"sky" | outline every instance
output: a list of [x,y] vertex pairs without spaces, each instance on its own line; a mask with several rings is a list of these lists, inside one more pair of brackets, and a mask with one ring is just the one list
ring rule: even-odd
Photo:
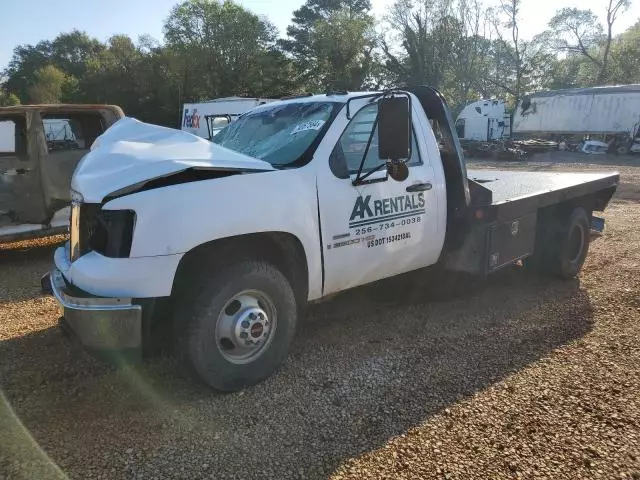
[[[117,33],[126,34],[135,39],[141,34],[148,34],[158,40],[162,40],[162,26],[176,0],[31,0],[27,2],[16,0],[0,0],[3,16],[0,31],[0,71],[4,69],[11,58],[14,47],[21,44],[35,44],[41,40],[51,40],[61,33],[76,29],[83,30],[102,41]],[[603,21],[607,0],[523,0],[520,31],[522,38],[529,38],[545,29],[548,21],[557,9],[565,7],[591,8]],[[303,4],[305,0],[235,0],[242,5],[258,14],[266,16],[284,36],[293,12]],[[640,0],[633,0],[629,11],[620,17],[614,27],[614,34],[619,33],[633,24],[640,18]],[[375,16],[381,17],[395,0],[371,0]]]

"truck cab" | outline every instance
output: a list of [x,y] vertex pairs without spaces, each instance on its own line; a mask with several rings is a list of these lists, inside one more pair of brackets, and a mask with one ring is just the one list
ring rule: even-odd
[[107,105],[28,105],[0,108],[0,242],[28,238],[67,231],[69,219],[70,187],[72,174],[80,160],[88,152],[92,142],[111,125],[125,115],[119,107]]
[[488,99],[473,102],[465,106],[456,119],[455,127],[458,138],[465,141],[488,142],[504,139],[510,137],[510,115],[506,113],[505,108],[504,100]]
[[234,391],[266,379],[285,359],[303,304],[361,285],[428,266],[483,276],[522,260],[562,277],[576,276],[586,258],[592,211],[604,209],[618,183],[618,174],[562,174],[468,171],[446,102],[436,89],[420,86],[399,90],[308,96],[258,106],[224,128],[210,141],[188,133],[124,118],[99,137],[72,178],[70,242],[56,250],[49,284],[65,312],[60,325],[93,352],[138,356],[167,316],[177,352],[204,382],[217,390]]

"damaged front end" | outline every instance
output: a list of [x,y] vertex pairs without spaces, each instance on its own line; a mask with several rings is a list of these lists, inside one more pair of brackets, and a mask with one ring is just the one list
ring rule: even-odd
[[[125,353],[127,357],[140,355],[144,344],[145,318],[153,313],[156,301],[171,294],[173,276],[182,254],[165,250],[160,254],[135,254],[135,235],[148,211],[128,207],[120,208],[114,205],[123,198],[162,188],[249,173],[275,170],[270,164],[226,149],[188,133],[146,124],[127,118],[116,124],[97,140],[90,152],[85,156],[73,176],[69,242],[54,253],[55,265],[48,278],[43,278],[43,288],[49,287],[64,310],[62,326],[90,350],[99,354],[105,351]],[[157,221],[156,213],[150,215]]]

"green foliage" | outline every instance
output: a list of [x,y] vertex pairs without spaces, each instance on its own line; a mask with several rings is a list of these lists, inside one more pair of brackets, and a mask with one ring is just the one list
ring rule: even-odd
[[256,95],[254,84],[261,80],[265,73],[274,74],[266,68],[266,55],[273,59],[275,53],[269,50],[275,43],[276,33],[273,25],[235,3],[228,0],[223,3],[210,0],[188,0],[173,8],[165,25],[165,36],[167,49],[173,53],[175,63],[184,95],[191,100],[199,100],[232,95]]
[[294,12],[292,23],[287,30],[288,39],[279,40],[278,45],[293,61],[297,82],[304,90],[356,90],[362,87],[370,78],[373,67],[373,57],[376,44],[375,24],[374,19],[369,13],[371,7],[368,0],[308,0],[303,6]]
[[53,65],[47,65],[34,72],[34,77],[32,85],[28,89],[30,103],[60,103],[74,94],[77,87],[77,81],[73,76],[65,74],[62,70]]
[[5,92],[4,89],[0,88],[0,107],[5,106],[10,106],[19,105],[20,103],[20,99],[14,94]]
[[375,24],[369,0],[308,0],[294,13],[285,38],[278,39],[274,25],[231,0],[186,0],[172,8],[167,17],[162,43],[144,35],[136,40],[119,34],[102,43],[78,29],[32,45],[16,45],[12,59],[0,77],[0,105],[41,102],[91,102],[119,104],[127,114],[154,123],[178,127],[183,103],[233,95],[276,97],[308,91],[353,90],[411,84],[430,84],[443,92],[454,110],[479,97],[506,98],[512,105],[523,95],[541,89],[555,89],[640,82],[640,22],[617,37],[610,34],[616,20],[629,4],[628,0],[602,0],[607,9],[606,22],[600,25],[592,11],[573,8],[560,9],[552,18],[546,31],[527,41],[518,37],[520,0],[502,0],[494,10],[485,10],[479,0],[397,0],[381,23]]
[[639,21],[613,41],[611,48],[611,57],[610,68],[607,74],[609,83],[616,83],[623,84],[640,82],[640,21]]

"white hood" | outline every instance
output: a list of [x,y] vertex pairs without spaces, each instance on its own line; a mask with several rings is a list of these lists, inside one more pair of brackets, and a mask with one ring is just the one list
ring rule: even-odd
[[82,194],[85,202],[97,203],[102,201],[108,194],[143,181],[161,177],[193,167],[220,169],[218,170],[264,171],[275,170],[269,163],[227,149],[187,132],[141,122],[133,118],[125,117],[114,124],[95,140],[89,153],[85,155],[74,172],[71,184],[71,189]]

